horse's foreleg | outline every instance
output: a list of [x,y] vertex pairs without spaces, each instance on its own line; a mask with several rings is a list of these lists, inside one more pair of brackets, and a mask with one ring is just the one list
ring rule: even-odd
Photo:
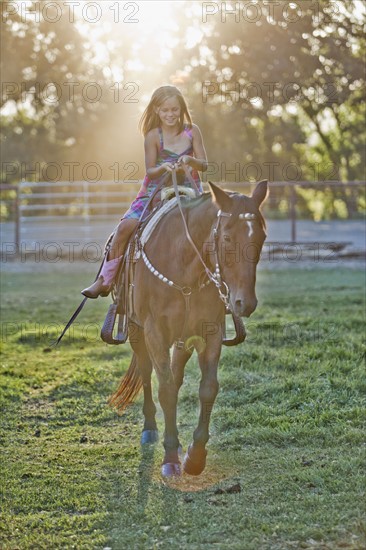
[[[187,362],[190,358],[192,354],[193,350],[188,351],[174,347],[171,369],[173,373],[174,378],[177,388],[177,394],[179,390],[183,383],[184,375],[184,369]],[[182,447],[179,443],[178,454],[182,455]]]
[[220,339],[215,345],[207,346],[204,352],[198,355],[200,368],[202,373],[199,390],[200,406],[200,412],[198,425],[193,436],[193,443],[189,448],[185,456],[183,465],[186,473],[193,475],[199,475],[205,468],[207,452],[205,448],[209,438],[209,425],[212,409],[218,392],[219,386],[217,378],[217,371],[221,348],[221,334]]
[[167,477],[181,474],[180,463],[178,456],[178,450],[179,444],[176,420],[177,400],[178,389],[170,364],[169,348],[156,330],[150,330],[146,336],[146,344],[158,378],[158,393],[159,401],[163,411],[165,423],[164,441],[163,444],[165,452],[162,468],[162,474]]

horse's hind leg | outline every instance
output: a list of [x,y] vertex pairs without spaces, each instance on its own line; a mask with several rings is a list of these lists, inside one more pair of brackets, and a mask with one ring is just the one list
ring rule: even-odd
[[152,370],[152,363],[148,354],[144,355],[141,360],[141,364],[143,364],[141,371],[143,380],[144,402],[143,409],[144,419],[144,425],[141,437],[141,444],[150,443],[155,443],[158,439],[158,431],[155,418],[156,408],[152,396],[151,378]]
[[173,373],[174,379],[176,383],[178,392],[183,382],[184,374],[184,369],[187,362],[190,358],[192,354],[193,350],[187,351],[184,349],[179,349],[175,347],[173,353],[171,368]]
[[156,442],[158,439],[158,432],[155,418],[156,408],[152,396],[151,378],[152,370],[152,363],[146,347],[143,330],[137,327],[137,325],[133,325],[135,329],[130,337],[131,345],[136,355],[138,367],[143,381],[144,402],[143,406],[144,424],[143,430],[141,436],[141,444],[152,443]]
[[207,452],[205,448],[209,438],[209,425],[211,413],[218,390],[219,386],[217,378],[217,371],[221,348],[221,334],[219,334],[219,341],[210,343],[203,352],[198,355],[199,363],[202,375],[199,388],[200,408],[200,412],[198,426],[194,432],[193,443],[189,448],[185,456],[183,466],[186,473],[193,475],[198,475],[205,469]]

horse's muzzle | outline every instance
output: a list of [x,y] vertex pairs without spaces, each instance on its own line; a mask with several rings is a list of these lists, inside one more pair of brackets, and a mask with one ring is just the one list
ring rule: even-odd
[[242,300],[238,299],[235,301],[234,308],[234,312],[237,316],[242,317],[249,317],[255,310],[257,306],[257,300],[258,299],[254,298],[250,300]]

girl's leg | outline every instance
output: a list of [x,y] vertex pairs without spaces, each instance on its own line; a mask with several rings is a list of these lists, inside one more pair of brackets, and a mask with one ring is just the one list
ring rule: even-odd
[[122,257],[126,248],[128,242],[134,230],[138,224],[138,220],[129,218],[121,220],[121,221],[117,227],[111,242],[110,249],[108,256],[108,260],[113,260]]
[[133,231],[139,222],[135,219],[124,219],[119,224],[112,239],[109,253],[105,259],[98,279],[89,287],[81,291],[83,295],[89,298],[96,298],[101,295],[105,296],[109,294],[115,277],[119,267],[121,259],[123,255],[129,239]]

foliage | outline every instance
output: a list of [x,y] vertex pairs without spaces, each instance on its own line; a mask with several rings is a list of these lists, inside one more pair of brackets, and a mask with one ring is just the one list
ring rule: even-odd
[[[85,146],[87,134],[99,121],[98,112],[102,115],[104,105],[101,101],[97,110],[93,103],[87,101],[87,95],[82,93],[83,85],[89,82],[101,82],[106,84],[101,68],[95,65],[78,29],[64,16],[57,25],[42,18],[38,21],[34,17],[25,18],[18,13],[5,18],[3,42],[6,50],[2,53],[1,71],[4,83],[2,101],[2,107],[9,99],[17,105],[16,117],[10,117],[4,129],[4,153],[8,161],[17,160],[25,162],[48,162],[56,157],[61,158],[58,151],[67,149],[69,139],[73,143],[77,141],[80,147]],[[20,53],[16,56],[12,55],[15,50]],[[8,97],[5,91],[9,90]]]
[[[42,19],[37,23],[32,17],[22,21],[17,14],[5,15],[2,63],[3,82],[16,83],[18,92],[6,94],[7,86],[3,87],[2,105],[8,107],[11,99],[15,114],[5,114],[2,133],[3,156],[7,161],[27,164],[57,162],[62,166],[62,179],[70,179],[69,163],[78,163],[77,179],[85,178],[81,166],[91,162],[99,163],[102,179],[127,179],[131,162],[135,167],[133,178],[141,178],[144,174],[143,151],[136,127],[141,112],[153,87],[169,81],[178,84],[188,99],[195,120],[202,129],[211,163],[207,178],[218,181],[258,180],[265,177],[273,181],[365,181],[365,81],[363,68],[365,49],[364,16],[356,10],[353,0],[292,3],[279,0],[275,2],[251,3],[214,3],[218,11],[204,17],[206,2],[179,2],[172,6],[174,17],[179,17],[179,26],[172,20],[173,38],[166,47],[170,49],[170,60],[161,64],[157,58],[159,40],[165,40],[156,29],[123,24],[101,23],[97,43],[79,22],[71,24],[65,14],[56,24]],[[319,197],[326,205],[323,215],[330,216],[339,208],[354,217],[359,207],[358,201],[350,199],[346,188],[339,188],[329,204],[322,192]],[[94,82],[102,92],[98,101],[87,101],[84,87]],[[22,174],[18,172],[3,174],[3,181],[17,181]],[[50,175],[41,170],[34,175],[28,170],[30,179],[47,179]],[[53,87],[57,97],[57,86],[63,90],[60,98],[50,102]],[[98,60],[98,48],[104,46],[104,61]],[[121,93],[116,101],[115,89],[118,79]],[[237,11],[233,14],[222,14],[226,7]],[[146,3],[138,4],[142,18]],[[192,33],[200,37],[190,44]],[[68,97],[73,81],[72,102]],[[12,56],[15,47],[19,55]]]
[[[215,134],[218,157],[223,137],[231,154],[227,161],[237,158],[243,162],[273,163],[273,179],[278,180],[295,178],[315,180],[314,171],[317,162],[320,180],[341,178],[350,181],[358,177],[363,178],[365,129],[363,124],[365,91],[363,68],[363,57],[365,46],[362,22],[354,15],[352,2],[338,3],[326,0],[316,3],[289,3],[282,0],[273,5],[269,2],[248,9],[243,17],[244,10],[237,12],[238,18],[220,13],[207,19],[207,25],[212,27],[193,53],[201,62],[191,66],[189,82],[212,83],[206,89],[207,125]],[[291,162],[302,168],[300,174],[283,173],[284,167]],[[225,117],[225,126],[231,130],[222,136],[222,125],[216,122],[219,116]],[[329,176],[329,162],[335,171]],[[313,146],[309,149],[310,139]]]

